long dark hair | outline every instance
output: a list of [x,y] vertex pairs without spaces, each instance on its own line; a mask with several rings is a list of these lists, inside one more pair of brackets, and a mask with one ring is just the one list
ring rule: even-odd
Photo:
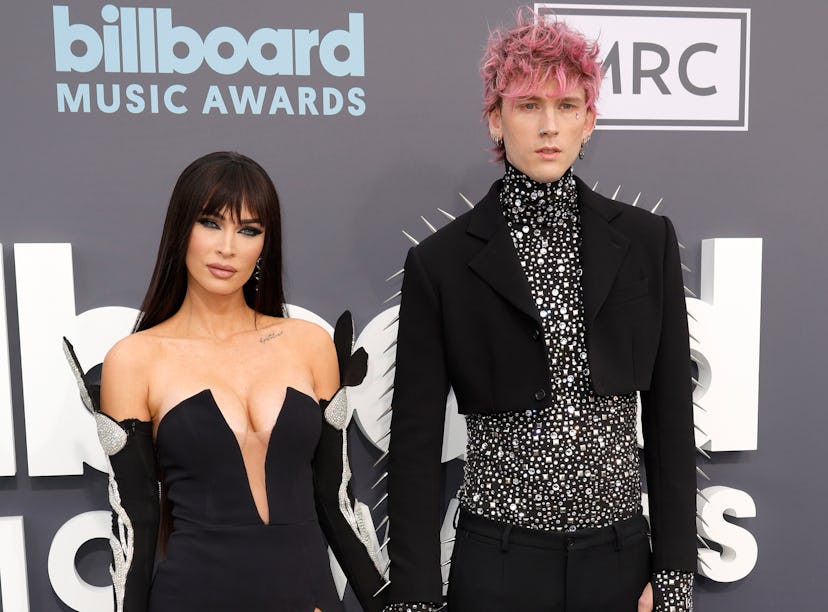
[[168,319],[181,307],[187,288],[187,276],[185,257],[191,231],[198,218],[203,215],[230,214],[236,223],[240,220],[243,208],[263,223],[265,236],[258,282],[253,276],[243,286],[245,302],[258,313],[274,316],[284,316],[284,293],[282,273],[281,222],[279,199],[272,181],[264,169],[254,160],[235,152],[214,152],[194,160],[180,175],[171,195],[153,274],[138,317],[133,332],[148,329]]

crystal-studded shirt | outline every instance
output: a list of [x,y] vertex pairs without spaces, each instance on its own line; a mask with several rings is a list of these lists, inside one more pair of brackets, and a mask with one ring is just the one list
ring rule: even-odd
[[[641,488],[636,432],[636,393],[618,396],[599,396],[592,391],[586,346],[581,279],[582,269],[579,255],[581,232],[576,185],[571,169],[554,183],[537,183],[508,164],[500,196],[506,222],[541,320],[551,384],[550,400],[546,406],[515,413],[467,414],[468,433],[467,456],[459,503],[468,511],[491,519],[537,530],[562,531],[607,526],[640,512]],[[655,612],[686,612],[692,608],[692,572],[663,570],[653,576]],[[427,604],[397,604],[386,607],[389,612],[428,610]]]

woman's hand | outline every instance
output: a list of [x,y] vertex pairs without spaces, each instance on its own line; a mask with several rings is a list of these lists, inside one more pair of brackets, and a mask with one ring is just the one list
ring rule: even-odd
[[653,608],[653,591],[652,586],[650,582],[648,582],[641,595],[638,601],[638,605],[637,612],[652,612]]

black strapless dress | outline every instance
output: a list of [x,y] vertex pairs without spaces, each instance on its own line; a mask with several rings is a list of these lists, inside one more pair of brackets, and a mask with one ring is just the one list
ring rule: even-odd
[[182,401],[163,417],[156,435],[157,458],[163,471],[173,518],[173,532],[167,545],[166,558],[158,565],[150,593],[149,612],[228,611],[311,612],[318,607],[324,612],[342,611],[331,573],[326,543],[315,510],[312,462],[322,427],[322,410],[312,398],[289,387],[282,408],[271,434],[264,463],[269,520],[265,525],[256,509],[238,440],[226,422],[209,389]]

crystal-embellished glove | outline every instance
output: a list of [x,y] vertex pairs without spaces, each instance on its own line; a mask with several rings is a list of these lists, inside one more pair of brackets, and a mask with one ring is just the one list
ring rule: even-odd
[[368,506],[354,499],[349,486],[351,475],[347,451],[347,427],[350,416],[347,405],[346,387],[360,385],[367,372],[367,353],[361,348],[353,353],[354,335],[351,314],[346,311],[336,322],[334,339],[339,365],[341,386],[330,400],[321,400],[320,404],[324,410],[323,428],[313,461],[314,483],[318,518],[327,540],[363,608],[369,612],[379,612],[384,606],[384,562]]
[[116,612],[146,612],[151,583],[159,521],[159,487],[152,435],[152,423],[132,419],[117,422],[100,411],[100,364],[84,374],[70,342],[64,337],[64,351],[77,382],[82,402],[95,418],[99,438],[107,459],[109,478],[108,494],[112,510],[112,533],[109,540],[114,560],[110,569],[113,582]]

